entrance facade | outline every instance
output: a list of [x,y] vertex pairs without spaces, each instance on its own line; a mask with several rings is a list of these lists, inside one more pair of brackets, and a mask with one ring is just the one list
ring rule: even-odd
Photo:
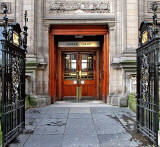
[[96,64],[96,53],[94,52],[82,52],[78,51],[80,52],[63,52],[62,55],[62,81],[63,79],[62,86],[63,88],[62,97],[67,97],[71,98],[72,97],[76,97],[76,92],[78,87],[82,88],[81,89],[81,93],[83,99],[85,97],[87,98],[91,97],[92,98],[96,98],[97,96],[96,92],[97,86],[96,75],[97,77]]
[[100,99],[106,102],[106,99],[109,92],[109,37],[108,28],[105,26],[96,26],[52,26],[50,34],[50,56],[49,79],[49,92],[53,102],[57,100],[62,100],[66,98],[76,98],[76,91],[77,87],[80,87],[82,91],[82,99],[89,99],[93,98],[98,100]]

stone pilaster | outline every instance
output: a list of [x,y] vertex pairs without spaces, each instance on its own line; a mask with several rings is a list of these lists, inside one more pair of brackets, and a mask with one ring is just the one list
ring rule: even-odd
[[23,6],[23,13],[22,11],[21,16],[22,14],[21,19],[23,19],[23,23],[24,25],[24,21],[23,17],[25,10],[27,10],[28,16],[28,20],[27,24],[28,30],[28,45],[27,43],[28,49],[27,47],[28,54],[29,54],[35,55],[35,12],[34,14],[35,10],[35,0],[24,0],[22,1],[23,5],[22,8]]
[[40,0],[36,1],[36,16],[35,14],[36,18],[35,24],[36,26],[35,30],[36,34],[36,50],[37,58],[37,62],[41,63],[42,62],[43,64],[44,60],[44,56],[43,45],[44,41],[43,38],[44,40],[43,27],[43,8],[42,10],[43,6],[43,0]]
[[127,16],[127,50],[134,50],[138,48],[138,28],[139,30],[138,25],[138,0],[127,0],[127,14],[126,12]]

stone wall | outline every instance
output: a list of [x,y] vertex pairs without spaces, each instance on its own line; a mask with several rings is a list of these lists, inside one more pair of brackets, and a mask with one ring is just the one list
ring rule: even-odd
[[[23,18],[24,11],[28,9],[28,14],[29,20],[27,24],[29,29],[28,34],[28,48],[26,74],[26,92],[37,99],[41,103],[47,104],[50,100],[49,95],[49,50],[49,33],[51,25],[66,24],[74,24],[72,25],[81,24],[86,24],[109,25],[110,38],[109,43],[109,95],[107,99],[108,104],[119,105],[121,99],[127,101],[127,94],[130,90],[128,85],[130,84],[131,79],[135,76],[136,72],[136,49],[138,46],[138,29],[140,24],[142,20],[147,20],[151,21],[152,14],[150,10],[150,3],[154,0],[100,0],[102,1],[96,0],[51,0],[4,0],[2,1],[10,3],[10,12],[8,15],[11,21],[18,21],[22,27],[24,23]],[[2,14],[0,14],[0,19],[2,19]]]

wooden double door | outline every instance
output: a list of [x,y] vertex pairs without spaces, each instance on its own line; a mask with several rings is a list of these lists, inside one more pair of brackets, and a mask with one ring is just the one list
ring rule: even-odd
[[84,98],[96,97],[96,91],[97,87],[96,80],[96,53],[94,52],[62,52],[62,97],[76,97],[76,91],[77,87],[81,87],[82,93],[81,91],[82,96],[82,100]]

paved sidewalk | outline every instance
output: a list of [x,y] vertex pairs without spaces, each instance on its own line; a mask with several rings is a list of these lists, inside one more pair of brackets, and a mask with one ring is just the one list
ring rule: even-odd
[[105,104],[100,101],[85,101],[81,103],[71,102],[57,102],[56,104],[45,107],[40,108],[30,109],[26,112],[26,129],[9,147],[142,147],[147,147],[151,146],[147,140],[142,136],[136,132],[135,125],[135,113],[131,112],[128,108],[122,108],[109,106]]

